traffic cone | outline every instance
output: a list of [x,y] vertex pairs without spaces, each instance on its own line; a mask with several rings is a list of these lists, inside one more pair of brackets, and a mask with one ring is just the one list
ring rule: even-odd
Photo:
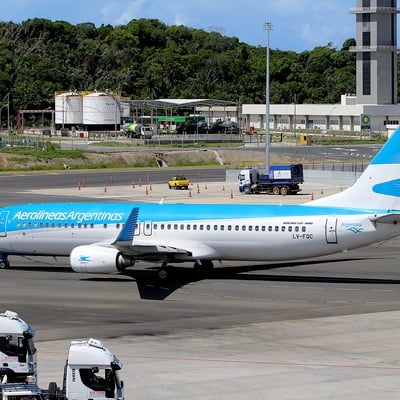
[[135,188],[135,184],[133,179],[132,181],[132,186],[133,190]]
[[197,186],[197,194],[200,194],[200,188],[198,183]]
[[107,191],[107,187],[108,186],[104,185],[104,193],[108,192]]
[[206,191],[208,189],[207,185],[206,183],[205,187]]
[[149,193],[148,188],[146,185],[146,190],[145,194],[148,195]]
[[232,200],[233,198],[233,192],[231,188],[230,197]]
[[190,188],[189,193],[189,197],[192,197],[192,191]]
[[141,179],[139,179],[139,187],[141,187],[142,186]]
[[152,184],[150,182],[149,190],[152,191]]
[[78,191],[81,190],[81,185],[79,181],[78,184],[78,188],[77,186]]
[[86,183],[84,179],[83,181],[83,185],[82,185],[84,189],[86,187]]
[[198,172],[197,177],[199,179],[201,179],[201,174],[202,173]]
[[114,177],[110,176],[109,183],[112,184],[113,182],[113,178]]
[[311,200],[314,200],[314,193],[312,193],[311,196]]
[[223,184],[222,191],[225,191],[225,186]]

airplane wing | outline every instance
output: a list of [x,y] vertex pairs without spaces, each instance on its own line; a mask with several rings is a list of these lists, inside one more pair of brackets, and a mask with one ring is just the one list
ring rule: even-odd
[[175,258],[180,258],[191,257],[199,259],[210,258],[218,258],[218,255],[213,248],[202,243],[188,240],[178,240],[158,241],[151,237],[138,238],[134,236],[139,212],[139,207],[133,208],[123,228],[115,241],[112,245],[120,249],[123,253],[131,256],[156,259],[161,258],[166,255]]
[[174,242],[173,240],[165,241],[158,241],[150,239],[136,239],[136,237],[132,243],[117,246],[122,252],[139,258],[141,257],[146,258],[154,258],[156,259],[161,258],[166,255],[178,259],[180,258],[191,257],[198,259],[218,258],[218,253],[211,247],[199,242],[186,240],[181,240]]

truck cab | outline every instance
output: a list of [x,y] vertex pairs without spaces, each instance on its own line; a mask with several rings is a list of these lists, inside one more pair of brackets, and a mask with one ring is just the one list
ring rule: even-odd
[[22,320],[16,312],[7,310],[6,312],[0,314],[0,382],[36,382],[37,378],[37,353],[33,339],[36,332],[26,322]]
[[[107,400],[111,399],[120,400],[124,400],[123,387],[123,383],[119,377],[119,371],[122,367],[122,363],[103,345],[101,341],[94,339],[90,339],[87,341],[72,341],[70,347],[64,373],[64,386],[62,392],[67,399],[77,399],[82,400],[86,399]],[[48,392],[54,392],[54,384],[50,384]],[[59,398],[52,393],[50,398]]]

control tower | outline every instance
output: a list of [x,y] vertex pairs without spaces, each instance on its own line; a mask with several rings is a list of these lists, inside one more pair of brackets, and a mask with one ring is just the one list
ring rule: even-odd
[[356,52],[356,65],[357,77],[356,88],[357,104],[371,104],[380,105],[397,104],[397,15],[399,11],[397,8],[397,0],[356,0],[356,7],[350,10],[351,13],[356,15],[356,38],[357,45],[350,48],[350,51]]

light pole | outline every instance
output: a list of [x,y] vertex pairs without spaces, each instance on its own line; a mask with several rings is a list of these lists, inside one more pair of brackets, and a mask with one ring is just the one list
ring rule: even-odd
[[266,134],[265,138],[266,144],[265,167],[267,175],[269,173],[270,161],[270,128],[269,124],[270,116],[270,80],[269,61],[270,31],[272,30],[273,26],[271,22],[264,23],[264,28],[267,32],[267,38],[266,61],[266,111],[265,115],[266,123]]

